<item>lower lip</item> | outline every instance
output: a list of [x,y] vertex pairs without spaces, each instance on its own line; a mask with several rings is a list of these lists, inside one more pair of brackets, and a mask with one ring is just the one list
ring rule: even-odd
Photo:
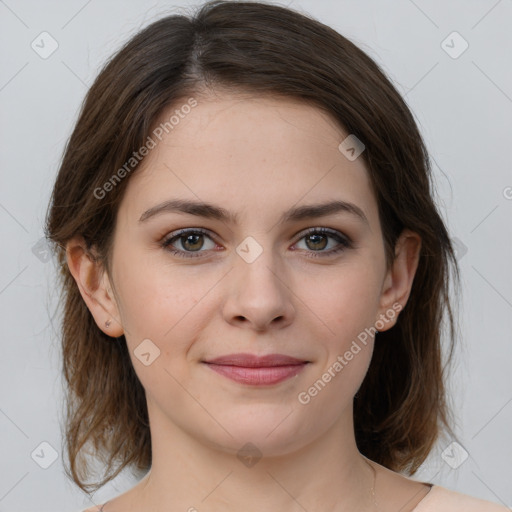
[[221,365],[210,363],[206,363],[211,369],[224,376],[239,383],[258,386],[275,384],[283,381],[296,375],[303,370],[307,363],[295,365],[266,367],[243,367],[237,366]]

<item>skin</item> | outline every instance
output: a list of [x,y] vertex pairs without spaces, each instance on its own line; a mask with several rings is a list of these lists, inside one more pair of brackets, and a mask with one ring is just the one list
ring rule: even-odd
[[[308,404],[299,403],[298,394],[307,390],[348,350],[358,334],[371,327],[398,304],[403,307],[409,297],[421,243],[419,236],[407,229],[397,242],[394,263],[387,267],[376,201],[362,157],[350,162],[337,148],[347,135],[326,112],[295,100],[224,93],[198,97],[198,105],[153,149],[130,179],[117,215],[111,277],[89,258],[79,237],[70,241],[67,248],[68,265],[99,328],[111,336],[125,335],[134,368],[147,394],[154,462],[149,473],[131,490],[105,504],[104,512],[192,510],[204,511],[317,510],[330,511],[375,510],[370,493],[374,474],[355,446],[352,401],[368,370],[374,343],[373,337]],[[239,384],[213,371],[201,361],[236,352],[261,354],[279,353],[311,361],[297,376],[265,388]],[[431,488],[371,462],[377,473],[375,495],[380,511],[412,510]],[[170,211],[139,222],[143,212],[171,198],[210,202],[238,215],[237,223]],[[279,224],[282,213],[293,207],[326,202],[340,199],[354,204],[364,212],[367,222],[348,212]],[[180,228],[204,228],[209,234],[190,241],[176,238],[171,247],[200,257],[178,257],[160,244]],[[329,251],[341,246],[330,234],[311,239],[303,230],[326,227],[352,239],[352,246],[330,256]],[[148,367],[133,354],[143,339],[150,339],[161,353]],[[250,235],[263,251],[251,264],[235,250]],[[263,457],[249,468],[236,457],[247,441],[255,445]],[[393,327],[397,315],[378,328],[381,332]]]

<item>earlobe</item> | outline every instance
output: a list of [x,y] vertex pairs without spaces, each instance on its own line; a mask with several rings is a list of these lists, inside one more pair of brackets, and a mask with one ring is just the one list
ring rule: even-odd
[[404,230],[401,234],[395,246],[395,258],[391,266],[386,275],[381,295],[379,311],[379,318],[381,321],[383,315],[388,319],[385,323],[385,327],[377,330],[384,331],[392,327],[396,322],[398,317],[398,313],[404,308],[410,295],[415,274],[418,267],[421,245],[421,237],[416,233],[410,230]]
[[85,242],[81,236],[69,241],[66,246],[66,255],[68,267],[76,282],[83,299],[94,318],[99,328],[109,336],[118,337],[122,335],[124,331],[120,322],[117,304],[113,295],[107,273],[91,251],[87,249]]

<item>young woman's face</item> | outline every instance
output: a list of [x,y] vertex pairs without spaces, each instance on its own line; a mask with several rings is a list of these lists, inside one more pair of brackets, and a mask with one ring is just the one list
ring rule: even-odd
[[[117,217],[112,266],[120,322],[123,326],[134,368],[146,391],[152,431],[169,432],[176,428],[207,444],[234,453],[249,441],[266,454],[282,454],[311,442],[336,425],[351,426],[352,400],[367,371],[373,347],[372,328],[387,329],[393,322],[382,324],[382,316],[391,310],[385,290],[388,275],[376,202],[362,158],[348,159],[337,147],[347,137],[323,111],[294,100],[221,96],[200,100],[150,151],[141,168],[131,177]],[[277,359],[259,363],[260,368],[248,368],[249,363],[239,354],[262,356],[277,354],[297,359],[300,365]],[[234,356],[215,366],[211,361],[223,356]],[[180,104],[162,116],[166,121]]]

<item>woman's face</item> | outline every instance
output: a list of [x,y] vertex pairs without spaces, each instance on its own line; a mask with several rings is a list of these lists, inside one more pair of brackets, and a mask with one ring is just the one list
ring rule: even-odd
[[[283,454],[311,442],[333,427],[351,422],[352,400],[367,371],[373,347],[373,327],[385,330],[393,325],[393,319],[383,323],[381,315],[395,316],[376,202],[362,158],[348,159],[337,147],[347,137],[323,111],[292,100],[221,95],[200,100],[151,150],[130,180],[118,212],[112,264],[118,312],[135,370],[145,390],[153,433],[178,429],[206,444],[234,453],[249,441],[266,454]],[[269,368],[267,361],[252,369],[242,357],[213,366],[212,359],[237,354],[265,355],[278,354],[298,359],[300,364]],[[175,106],[162,117],[167,120],[180,105]]]

